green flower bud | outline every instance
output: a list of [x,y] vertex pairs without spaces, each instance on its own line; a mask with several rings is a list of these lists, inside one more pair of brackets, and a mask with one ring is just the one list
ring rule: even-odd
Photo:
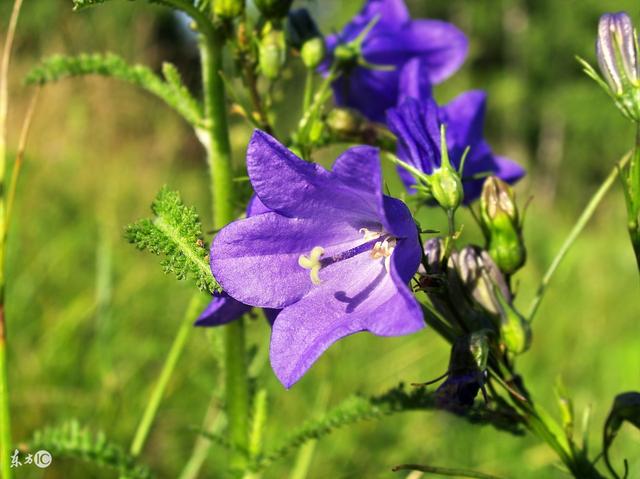
[[265,18],[270,19],[278,19],[284,17],[288,12],[294,0],[253,0],[256,6]]
[[506,350],[514,354],[520,354],[526,351],[530,347],[532,334],[531,328],[529,322],[501,295],[497,295],[502,309],[501,314],[500,334],[502,343]]
[[487,238],[487,248],[491,256],[500,269],[507,274],[513,274],[526,262],[526,251],[522,237],[522,229],[518,211],[515,201],[515,194],[509,185],[496,177],[490,177],[485,180],[481,196],[480,208],[481,214],[481,222]]
[[326,121],[331,132],[340,139],[350,139],[357,138],[361,132],[366,120],[362,114],[355,110],[347,108],[335,108],[329,112]]
[[213,4],[213,8],[214,14],[218,17],[225,19],[232,19],[240,16],[244,12],[245,6],[245,0],[215,0]]
[[462,182],[459,174],[451,164],[450,161],[447,148],[445,127],[442,125],[440,130],[441,134],[441,166],[428,176],[428,182],[431,190],[431,194],[438,204],[444,209],[448,211],[454,211],[459,207],[462,202],[464,195]]
[[301,57],[305,66],[310,69],[316,69],[324,59],[326,51],[324,39],[321,37],[316,37],[306,41],[302,46],[301,51]]
[[263,75],[269,79],[276,79],[281,73],[282,68],[286,60],[286,49],[284,35],[283,31],[279,30],[271,30],[269,24],[265,29],[267,33],[264,33],[259,45],[259,68]]

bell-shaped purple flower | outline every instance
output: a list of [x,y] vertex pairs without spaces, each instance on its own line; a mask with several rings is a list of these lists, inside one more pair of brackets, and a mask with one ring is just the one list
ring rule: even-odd
[[[252,306],[239,302],[225,293],[214,293],[213,298],[205,310],[200,315],[194,323],[195,326],[204,327],[211,327],[226,324],[241,317],[252,309]],[[249,201],[246,212],[247,217],[250,217],[271,211],[254,195]],[[265,316],[271,325],[280,310],[270,309],[264,309]]]
[[422,19],[412,20],[403,0],[368,0],[362,10],[337,35],[331,35],[326,38],[328,52],[332,54],[337,45],[353,41],[367,28],[373,26],[365,35],[360,51],[365,61],[373,66],[372,68],[355,63],[334,82],[333,87],[336,102],[341,106],[347,106],[358,110],[373,121],[384,122],[386,109],[397,105],[400,89],[399,81],[401,68],[412,58],[421,58],[426,68],[424,80],[430,83],[440,83],[453,74],[464,62],[468,44],[466,36],[457,28],[451,24],[443,21]]
[[368,331],[381,336],[403,335],[417,331],[424,325],[420,308],[407,284],[418,268],[421,253],[416,225],[408,209],[401,201],[383,195],[380,161],[377,149],[370,147],[350,148],[338,158],[330,172],[318,165],[303,161],[266,133],[257,130],[250,141],[247,154],[248,173],[256,194],[270,212],[233,222],[219,232],[212,244],[211,265],[213,274],[230,296],[243,303],[264,308],[282,309],[273,326],[271,341],[271,364],[278,378],[287,388],[295,383],[331,344],[348,335],[361,331]]
[[[436,104],[425,85],[419,85],[421,65],[419,61],[412,61],[403,72],[403,82],[407,87],[408,94],[402,101],[400,106],[387,110],[387,122],[390,129],[398,138],[397,154],[401,160],[427,174],[431,174],[441,166],[440,125],[446,125],[446,142],[451,163],[457,170],[467,146],[469,150],[464,166],[463,174],[464,200],[467,204],[479,197],[485,175],[494,175],[509,183],[515,182],[525,174],[525,170],[518,164],[506,158],[494,155],[489,145],[483,138],[483,130],[486,105],[486,94],[480,90],[464,92],[442,108]],[[399,174],[410,192],[416,180],[405,170],[401,168]]]

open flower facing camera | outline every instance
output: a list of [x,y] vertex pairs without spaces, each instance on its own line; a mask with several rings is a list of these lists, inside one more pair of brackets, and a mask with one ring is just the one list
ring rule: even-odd
[[[566,29],[593,17],[594,2],[570,2],[577,21],[540,22],[535,9],[563,8],[564,2],[498,2],[490,8],[470,0],[413,2],[412,10],[401,0],[294,4],[291,0],[149,0],[180,13],[181,34],[191,42],[156,69],[130,64],[115,54],[50,57],[28,75],[27,84],[37,85],[14,156],[7,145],[7,102],[25,95],[9,95],[9,61],[22,0],[14,0],[0,72],[0,477],[12,479],[17,466],[51,467],[54,477],[94,477],[96,471],[69,467],[74,458],[132,479],[159,477],[290,478],[323,477],[379,477],[386,468],[460,477],[550,477],[559,470],[578,479],[629,478],[640,475],[638,456],[622,458],[623,439],[613,443],[622,427],[640,427],[640,395],[632,390],[616,395],[602,430],[590,424],[587,408],[579,435],[571,393],[557,381],[557,415],[541,405],[549,399],[534,392],[567,368],[582,368],[598,385],[631,380],[627,370],[640,349],[625,318],[637,312],[637,292],[624,290],[636,272],[623,234],[612,226],[621,216],[610,210],[602,219],[607,239],[584,243],[573,275],[558,283],[557,308],[544,309],[542,330],[532,322],[561,262],[619,176],[625,193],[626,223],[640,269],[640,75],[637,33],[627,12],[605,13],[593,28],[599,72],[581,59],[585,71],[608,93],[612,103],[637,130],[631,151],[616,164],[572,227],[566,223],[567,190],[584,192],[601,170],[559,158],[582,140],[602,157],[616,135],[604,133],[590,142],[577,135],[590,129],[590,99],[581,99],[580,129],[567,128],[577,116],[563,112],[577,87],[556,86],[556,67],[537,57],[529,38],[541,48],[564,39]],[[41,86],[67,77],[93,74],[114,77],[142,88],[172,108],[188,127],[164,132],[150,101],[144,108],[144,128],[133,128],[128,116],[108,153],[110,163],[91,171],[90,195],[90,230],[80,230],[79,208],[48,208],[78,177],[58,161],[30,171],[31,186],[20,193],[38,198],[22,205],[20,222],[36,228],[40,211],[47,217],[42,230],[10,229],[27,134]],[[132,204],[168,171],[206,215],[201,217],[172,186],[163,186],[151,206],[152,214],[125,227],[128,242],[159,257],[163,271],[193,284],[193,294],[169,348],[163,343],[185,289],[154,282],[143,259],[116,250],[110,234],[123,213],[132,222]],[[58,406],[82,404],[86,378],[101,396],[80,415],[117,418],[117,437],[134,428],[129,449],[73,420],[36,431],[30,440],[13,438],[11,413],[44,404],[28,421]],[[610,288],[621,313],[605,309],[627,340],[610,359],[592,319]],[[81,140],[98,133],[102,124],[66,98],[64,134],[45,145],[55,156],[76,124],[82,124]],[[528,440],[498,447],[459,427],[461,420],[517,435],[530,434],[549,447],[542,452]],[[387,421],[354,438],[346,433],[328,451],[319,439],[339,428],[412,410],[411,422]],[[72,402],[48,382],[45,391],[12,393],[19,383],[36,383],[29,369],[51,367],[53,381],[72,381]],[[147,132],[154,140],[142,150],[153,159],[140,169],[116,163]],[[483,459],[487,472],[449,467],[459,449],[470,453],[467,462],[496,451],[503,460]],[[29,310],[28,332],[14,343],[5,326],[5,313],[17,324]],[[35,267],[6,259],[33,242],[38,237]],[[168,15],[156,29],[143,21],[131,32],[152,31],[164,44],[174,18]],[[57,296],[78,277],[91,293],[61,302]],[[174,153],[206,156],[206,174],[195,174],[195,161],[182,168]],[[86,158],[91,142],[69,140],[70,157]],[[447,20],[418,18],[422,7],[449,15],[470,34]],[[534,192],[540,209],[525,224],[526,196]],[[91,97],[119,108],[132,106],[102,93]],[[64,344],[48,350],[41,361],[29,360],[39,345]],[[66,308],[52,320],[35,318],[60,303]],[[108,2],[101,0],[72,0],[76,10]],[[190,131],[201,145],[173,141],[185,131]],[[136,381],[153,375],[153,388],[136,389]],[[444,427],[433,419],[435,413],[456,416]],[[581,275],[595,278],[589,290],[578,288]],[[603,438],[601,451],[588,443],[593,432]],[[41,178],[60,176],[65,182],[51,187]],[[68,285],[47,283],[51,270]],[[453,81],[447,81],[462,68],[469,50],[473,59]],[[564,173],[539,187],[548,171]],[[626,374],[595,376],[616,366]],[[129,355],[148,362],[127,368]],[[160,169],[163,148],[173,163]],[[503,457],[505,450],[521,452],[514,461]],[[570,233],[553,256],[560,233]],[[83,272],[64,270],[80,260]],[[21,434],[34,424],[27,422],[13,429]],[[593,301],[595,310],[571,309]],[[130,341],[115,353],[110,348],[119,341]],[[455,439],[458,449],[435,443]],[[27,51],[35,35],[19,46]],[[140,409],[140,421],[126,421]],[[157,457],[142,454],[153,445]],[[84,261],[95,248],[96,262]],[[570,185],[555,195],[555,184]],[[46,2],[30,2],[34,12]],[[77,354],[63,352],[79,343]]]

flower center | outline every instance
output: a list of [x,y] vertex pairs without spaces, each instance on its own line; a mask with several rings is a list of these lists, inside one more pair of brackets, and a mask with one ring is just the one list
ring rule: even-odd
[[362,228],[358,231],[363,235],[364,243],[353,248],[340,252],[328,257],[324,257],[324,248],[320,246],[314,247],[308,255],[300,255],[298,259],[298,263],[301,267],[310,271],[310,277],[313,284],[318,285],[322,282],[319,277],[319,271],[323,268],[335,263],[351,258],[362,253],[369,252],[371,259],[375,260],[384,259],[387,270],[389,267],[389,260],[394,250],[397,240],[396,238],[383,232],[373,231],[366,228]]

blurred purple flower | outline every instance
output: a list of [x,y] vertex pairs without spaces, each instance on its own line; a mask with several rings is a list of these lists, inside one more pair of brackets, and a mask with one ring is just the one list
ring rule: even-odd
[[233,222],[219,232],[212,244],[211,259],[212,272],[227,293],[238,301],[258,307],[282,309],[273,326],[271,341],[271,364],[277,376],[286,388],[292,386],[333,342],[351,334],[365,330],[383,336],[410,334],[424,327],[421,311],[407,284],[418,268],[421,254],[416,225],[407,207],[400,201],[383,195],[379,155],[375,148],[362,146],[349,149],[337,159],[331,173],[318,165],[303,161],[266,133],[257,130],[250,141],[247,156],[248,173],[257,196],[272,211]]
[[[440,125],[446,125],[446,137],[449,156],[452,164],[457,170],[466,147],[470,148],[463,171],[464,200],[467,204],[479,197],[484,179],[476,176],[483,174],[487,175],[492,174],[509,183],[515,182],[525,174],[525,170],[518,164],[504,157],[494,155],[489,145],[483,138],[483,131],[486,106],[486,93],[478,90],[463,93],[443,107],[438,106],[431,96],[428,85],[420,84],[421,80],[420,72],[424,67],[419,60],[413,60],[403,70],[401,80],[406,87],[406,95],[402,100],[400,106],[387,110],[387,122],[390,129],[398,138],[397,154],[401,160],[428,174],[440,167],[441,162]],[[407,187],[411,192],[416,181],[405,169],[399,168],[400,176]]]
[[332,54],[337,45],[353,41],[375,20],[375,25],[367,34],[361,49],[365,61],[374,65],[393,67],[389,69],[373,69],[355,65],[334,82],[333,87],[336,103],[340,105],[355,108],[373,121],[384,122],[386,109],[397,105],[400,90],[399,85],[400,71],[407,61],[417,57],[422,59],[425,66],[424,81],[435,84],[442,82],[453,74],[463,64],[467,51],[467,38],[460,30],[451,24],[443,21],[418,19],[412,21],[403,0],[368,0],[361,11],[348,23],[340,33],[327,36],[326,40],[328,53]]
[[[214,293],[212,300],[204,311],[200,315],[194,324],[195,326],[208,327],[223,325],[241,317],[252,309],[252,306],[247,305],[234,299],[227,294],[223,292],[221,293]],[[248,218],[257,215],[270,211],[254,194],[248,203],[246,214]],[[272,325],[279,310],[265,308],[264,311],[266,318]]]

